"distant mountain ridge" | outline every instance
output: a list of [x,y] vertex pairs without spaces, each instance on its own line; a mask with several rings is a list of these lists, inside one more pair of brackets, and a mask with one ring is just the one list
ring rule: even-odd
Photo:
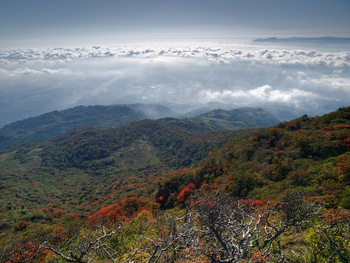
[[279,38],[274,37],[268,38],[259,38],[252,41],[254,42],[259,43],[286,43],[290,42],[291,43],[295,42],[314,43],[323,43],[344,44],[350,44],[350,38],[333,37],[329,36],[324,36],[326,37],[317,37],[313,38],[301,37]]
[[134,108],[123,105],[97,106],[80,106],[61,111],[54,111],[12,123],[4,126],[0,131],[0,149],[16,144],[29,141],[43,141],[51,137],[64,132],[74,127],[82,127],[88,125],[92,125],[103,128],[115,128],[132,121],[150,118],[152,117],[145,114],[141,111]]
[[[5,126],[0,130],[0,150],[13,145],[31,141],[43,141],[67,131],[73,128],[77,128],[90,125],[100,128],[116,128],[130,122],[147,119],[159,119],[169,117],[177,117],[179,114],[164,106],[155,104],[132,104],[128,105],[117,105],[103,106],[99,105],[91,106],[80,106],[61,111],[54,111],[12,123]],[[198,123],[209,130],[234,130],[265,127],[276,125],[279,121],[277,118],[260,108],[249,108],[247,107],[228,111],[226,110],[214,110],[189,119]]]
[[236,109],[228,111],[221,109],[214,110],[207,113],[201,114],[191,119],[203,122],[212,129],[235,130],[251,128],[271,127],[281,122],[275,117],[266,111],[260,108],[255,108],[246,107],[242,108]]

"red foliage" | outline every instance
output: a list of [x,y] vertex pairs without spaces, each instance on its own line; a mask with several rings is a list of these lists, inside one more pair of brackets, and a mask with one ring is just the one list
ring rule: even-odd
[[350,136],[346,138],[343,140],[343,141],[347,148],[348,146],[350,149]]
[[193,195],[194,191],[195,191],[195,187],[193,183],[191,183],[184,187],[184,189],[179,193],[178,198],[178,202],[181,203],[185,203],[190,196]]
[[350,124],[342,124],[340,125],[332,126],[324,127],[323,129],[326,131],[331,131],[343,129],[350,129]]
[[49,207],[41,209],[45,212],[53,212],[54,208],[52,207]]
[[266,256],[264,255],[264,251],[262,250],[259,251],[254,253],[251,258],[251,262],[256,263],[263,263],[268,262],[268,260]]
[[64,211],[60,209],[57,209],[57,210],[51,213],[51,217],[55,218],[59,218],[63,216],[64,215]]
[[298,128],[297,124],[292,121],[291,120],[288,124],[287,129],[291,131],[295,130],[299,129]]
[[80,218],[77,216],[79,215],[75,213],[75,214],[70,215],[69,218],[70,220],[74,220]]
[[4,261],[5,263],[34,262],[34,261],[30,259],[33,255],[37,253],[37,254],[35,258],[35,262],[46,262],[45,258],[49,253],[49,251],[45,249],[40,249],[40,242],[39,240],[35,240],[23,244],[19,246],[15,247],[11,250],[10,250],[8,254],[10,258],[10,260],[6,261]]
[[202,198],[196,201],[191,203],[192,206],[199,206],[197,207],[205,206],[214,207],[216,203],[215,201],[210,201],[204,198]]
[[328,222],[334,224],[339,224],[344,222],[350,222],[350,211],[345,210],[333,209],[329,209],[327,213],[328,214],[321,215],[325,218],[326,222]]

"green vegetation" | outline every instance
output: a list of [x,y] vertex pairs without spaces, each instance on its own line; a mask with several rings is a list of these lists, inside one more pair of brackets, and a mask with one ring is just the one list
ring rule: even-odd
[[350,128],[350,107],[319,117],[311,118],[306,116],[259,131],[252,136],[244,135],[230,141],[209,157],[202,160],[196,168],[190,170],[175,173],[161,183],[156,198],[163,196],[161,204],[165,207],[172,207],[175,199],[170,196],[176,196],[186,184],[194,182],[196,189],[208,189],[213,188],[240,198],[253,198],[261,200],[270,199],[280,199],[291,191],[303,190],[314,196],[328,196],[334,199],[334,206],[341,206],[348,209],[349,191],[349,170],[350,156],[349,152]]
[[0,154],[1,188],[0,220],[5,219],[14,222],[37,220],[38,216],[42,221],[53,220],[51,214],[57,210],[62,211],[66,214],[75,213],[83,217],[89,216],[103,205],[110,205],[116,200],[132,196],[142,197],[152,199],[157,188],[157,181],[164,176],[178,169],[195,165],[211,151],[219,147],[233,136],[233,132],[211,131],[205,131],[202,126],[190,121],[171,119],[164,119],[159,121],[145,120],[131,123],[119,128],[111,129],[105,129],[90,127],[79,128],[71,130],[43,143],[30,143],[9,148]]
[[[0,129],[0,149],[4,149],[11,146],[21,143],[30,142],[41,142],[74,128],[78,128],[86,126],[92,126],[98,128],[116,128],[133,121],[148,119],[157,119],[172,116],[177,116],[177,114],[164,106],[148,104],[131,104],[129,105],[91,106],[81,106],[61,111],[55,111],[9,124]],[[229,112],[220,110],[218,114],[216,111],[201,115],[194,119],[198,126],[205,124],[205,129],[216,130],[220,129],[231,130],[272,126],[278,123],[277,119],[262,109],[246,108],[241,108]]]
[[136,121],[118,128],[106,129],[92,127],[76,128],[42,143],[30,143],[3,150],[0,155],[0,196],[2,201],[0,209],[0,261],[7,262],[293,262],[349,262],[350,258],[350,204],[350,106],[314,119],[306,116],[268,128],[235,132],[229,131],[212,131],[205,123],[194,120],[161,119]]

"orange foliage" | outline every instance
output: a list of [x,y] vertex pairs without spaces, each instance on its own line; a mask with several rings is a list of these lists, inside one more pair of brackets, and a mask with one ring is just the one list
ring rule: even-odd
[[266,208],[266,207],[268,200],[262,200],[264,201],[252,199],[244,199],[246,200],[242,200],[243,205],[249,209],[254,208],[262,208],[260,209]]
[[324,127],[323,129],[326,131],[331,131],[343,129],[350,129],[350,124],[342,124],[340,125],[332,126]]
[[217,190],[219,186],[217,183],[207,184],[208,183],[203,183],[201,187],[201,189],[205,189],[204,190],[209,192],[215,190]]
[[77,213],[70,215],[69,218],[71,220],[75,220],[79,218]]
[[151,201],[146,200],[135,197],[130,197],[123,200],[117,200],[114,204],[107,206],[103,207],[89,219],[94,223],[100,223],[101,220],[104,223],[115,225],[115,224],[119,224],[122,222],[127,222],[131,219],[142,214],[146,214],[149,216],[154,210],[158,209],[159,205]]
[[176,171],[168,175],[168,177],[173,177],[186,175],[185,174],[189,171],[191,170],[188,168],[185,168],[177,170]]

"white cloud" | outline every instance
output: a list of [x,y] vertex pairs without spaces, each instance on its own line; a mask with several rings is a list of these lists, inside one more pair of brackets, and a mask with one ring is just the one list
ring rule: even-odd
[[69,69],[54,69],[44,68],[41,70],[43,73],[54,74],[67,74],[71,73],[71,70]]
[[237,104],[242,104],[251,105],[256,104],[260,105],[267,102],[272,102],[285,103],[289,105],[297,105],[304,104],[309,98],[318,96],[311,92],[307,92],[299,89],[283,90],[274,89],[269,85],[265,85],[263,86],[246,90],[229,90],[217,91],[205,90],[200,92],[200,96],[202,101],[207,102],[216,102],[227,103],[229,102]]
[[259,49],[237,47],[229,44],[207,43],[184,43],[165,43],[104,46],[70,48],[7,50],[0,50],[0,121],[0,126],[7,122],[53,110],[58,110],[79,105],[145,102],[152,103],[195,103],[223,102],[238,106],[253,106],[266,103],[283,103],[296,106],[310,111],[315,109],[321,112],[333,107],[346,106],[350,100],[350,52],[324,52],[303,50]]
[[63,62],[78,59],[85,59],[109,57],[132,57],[147,58],[172,57],[205,58],[210,61],[215,62],[222,62],[247,61],[263,63],[292,64],[321,65],[338,66],[350,66],[350,52],[323,53],[312,50],[291,50],[269,49],[260,50],[242,49],[236,49],[227,44],[219,44],[215,43],[215,49],[212,43],[199,46],[189,46],[184,43],[178,44],[155,43],[145,46],[138,44],[131,45],[99,46],[75,48],[57,48],[42,50],[41,49],[5,50],[0,51],[0,64],[43,62]]

